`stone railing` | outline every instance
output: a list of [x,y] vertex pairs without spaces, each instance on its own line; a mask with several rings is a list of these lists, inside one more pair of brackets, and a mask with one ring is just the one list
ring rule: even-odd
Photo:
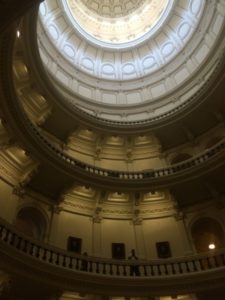
[[1,249],[5,245],[8,247],[13,248],[20,254],[31,258],[42,263],[76,272],[84,272],[87,274],[126,277],[131,277],[132,267],[139,271],[133,276],[144,277],[169,277],[173,276],[204,272],[208,270],[225,268],[225,249],[218,251],[214,251],[200,255],[196,255],[173,259],[166,259],[147,261],[143,261],[139,260],[135,261],[123,260],[116,260],[76,255],[70,252],[50,246],[29,238],[15,230],[13,226],[0,219],[0,241]]
[[202,165],[218,154],[224,152],[225,146],[225,138],[218,143],[212,147],[204,151],[199,155],[191,158],[179,163],[174,164],[165,168],[154,169],[147,171],[149,170],[134,172],[130,172],[113,170],[105,169],[93,166],[81,161],[77,160],[64,152],[44,137],[39,128],[35,125],[24,115],[27,120],[27,124],[33,132],[34,136],[39,140],[44,143],[48,150],[55,154],[59,158],[76,169],[80,169],[89,173],[99,176],[129,181],[128,180],[155,179],[162,177],[178,174],[183,171]]

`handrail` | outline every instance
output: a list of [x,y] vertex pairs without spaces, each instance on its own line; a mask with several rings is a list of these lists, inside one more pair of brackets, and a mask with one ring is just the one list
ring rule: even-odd
[[60,158],[72,166],[86,171],[93,174],[105,177],[114,178],[125,180],[138,180],[148,178],[156,178],[168,176],[179,173],[180,172],[200,165],[207,161],[221,152],[225,149],[225,138],[212,147],[204,151],[199,155],[188,159],[182,162],[176,163],[171,166],[164,168],[155,169],[147,171],[130,172],[105,169],[93,166],[76,159],[67,154],[57,147],[43,136],[40,129],[34,124],[30,121],[28,117],[24,113],[24,117],[25,117],[28,125],[38,139],[44,142],[48,149],[56,154]]
[[[164,277],[197,273],[225,267],[225,249],[208,253],[194,255],[172,259],[166,259],[146,261],[140,260],[133,261],[125,260],[117,260],[93,257],[78,255],[40,242],[30,238],[15,230],[12,226],[2,219],[0,219],[0,244],[5,245],[37,261],[60,268],[71,270],[75,272],[86,272],[86,274],[127,277],[133,276],[148,277]],[[138,268],[138,273],[131,273],[133,265]]]

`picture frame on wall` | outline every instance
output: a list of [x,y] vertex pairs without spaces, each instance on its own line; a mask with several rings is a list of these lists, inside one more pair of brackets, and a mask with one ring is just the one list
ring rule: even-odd
[[168,258],[172,256],[171,253],[170,245],[168,241],[164,241],[160,242],[157,242],[156,245],[157,252],[158,258]]
[[126,258],[125,249],[125,244],[123,243],[112,243],[112,258],[115,259],[124,259]]
[[80,238],[69,236],[68,241],[68,245],[67,247],[68,251],[74,252],[80,254],[81,252],[82,243],[82,239]]

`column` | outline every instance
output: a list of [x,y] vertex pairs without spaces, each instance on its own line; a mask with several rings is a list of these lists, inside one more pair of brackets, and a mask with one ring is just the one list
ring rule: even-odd
[[145,259],[146,257],[146,251],[145,247],[143,231],[142,224],[142,218],[138,216],[135,216],[133,220],[134,227],[134,231],[136,243],[136,252],[138,256],[139,259]]
[[101,226],[102,218],[100,215],[96,214],[93,217],[93,227],[92,242],[92,255],[95,256],[101,256],[102,250],[102,237]]

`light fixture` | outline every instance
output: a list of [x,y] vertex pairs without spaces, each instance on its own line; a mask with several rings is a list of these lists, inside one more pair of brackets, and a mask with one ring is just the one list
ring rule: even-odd
[[18,29],[17,31],[16,35],[17,33],[17,38],[21,37],[20,36],[20,31]]
[[216,248],[215,244],[214,243],[210,243],[208,246],[209,249],[212,250]]

